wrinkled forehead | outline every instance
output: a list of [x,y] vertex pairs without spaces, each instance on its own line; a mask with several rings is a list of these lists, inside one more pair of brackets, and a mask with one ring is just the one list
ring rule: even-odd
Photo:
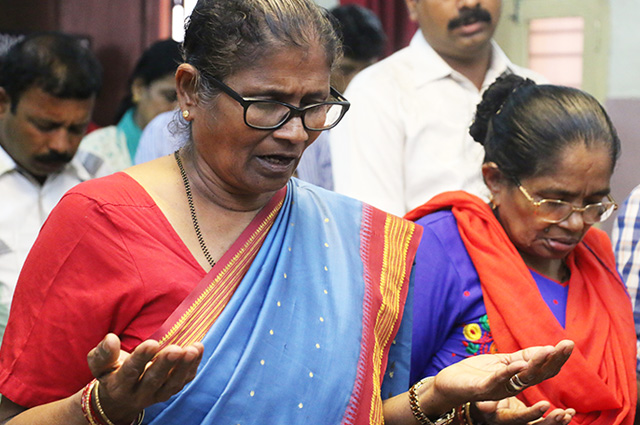
[[237,62],[235,68],[231,71],[231,75],[242,71],[254,69],[260,69],[264,64],[272,62],[274,58],[283,54],[287,54],[287,57],[302,64],[312,60],[317,60],[317,53],[321,52],[325,65],[329,71],[333,68],[336,57],[321,43],[319,39],[312,39],[304,43],[295,43],[290,40],[282,40],[271,37],[258,46],[253,46],[253,51],[247,49],[247,54],[237,57]]

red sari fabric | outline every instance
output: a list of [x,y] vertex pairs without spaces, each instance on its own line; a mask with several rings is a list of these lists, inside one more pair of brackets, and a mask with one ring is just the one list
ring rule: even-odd
[[500,352],[510,352],[531,346],[555,344],[562,339],[571,339],[577,344],[570,358],[557,376],[524,391],[519,397],[529,406],[540,400],[549,400],[554,408],[575,408],[577,413],[572,422],[578,424],[633,424],[636,403],[636,378],[635,374],[636,340],[629,297],[615,268],[615,261],[608,236],[600,230],[591,227],[582,241],[565,260],[571,272],[566,312],[566,328],[562,328],[541,297],[531,273],[488,205],[478,198],[464,192],[449,192],[437,196],[427,203],[408,213],[405,218],[415,220],[440,209],[451,209],[456,218],[461,237],[479,275],[492,334]]

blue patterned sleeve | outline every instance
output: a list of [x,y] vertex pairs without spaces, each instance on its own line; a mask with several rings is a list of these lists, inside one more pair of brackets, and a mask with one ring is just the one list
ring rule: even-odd
[[[617,217],[612,234],[612,240],[616,257],[617,267],[625,283],[633,305],[635,329],[637,337],[640,337],[640,304],[639,300],[640,294],[638,290],[640,278],[640,185],[633,189],[628,199],[623,204]],[[640,376],[640,356],[637,357],[637,372]],[[637,338],[638,350],[640,354],[640,338]]]
[[383,399],[386,399],[408,391],[409,387],[410,358],[411,354],[413,310],[413,289],[415,277],[415,262],[411,274],[409,288],[402,319],[400,327],[392,344],[389,351],[387,367],[382,384],[381,394]]

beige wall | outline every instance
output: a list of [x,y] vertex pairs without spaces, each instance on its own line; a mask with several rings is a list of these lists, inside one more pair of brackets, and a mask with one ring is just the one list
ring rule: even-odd
[[339,5],[339,1],[337,0],[315,0],[316,3],[328,9]]
[[[612,192],[617,201],[621,203],[625,200],[631,190],[640,183],[640,57],[640,33],[637,26],[640,21],[640,3],[636,0],[611,0],[611,37],[609,61],[608,94],[607,100],[605,105],[619,133],[623,150],[612,180]],[[603,228],[609,231],[615,221],[610,219]]]

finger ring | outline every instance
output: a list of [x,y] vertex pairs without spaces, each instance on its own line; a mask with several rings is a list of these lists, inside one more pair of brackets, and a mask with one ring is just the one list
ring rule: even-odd
[[511,394],[515,394],[523,390],[526,386],[520,379],[516,373],[515,375],[511,377],[505,386],[507,392]]
[[520,390],[527,386],[528,385],[523,382],[522,382],[517,373],[509,380],[513,381],[515,387]]

